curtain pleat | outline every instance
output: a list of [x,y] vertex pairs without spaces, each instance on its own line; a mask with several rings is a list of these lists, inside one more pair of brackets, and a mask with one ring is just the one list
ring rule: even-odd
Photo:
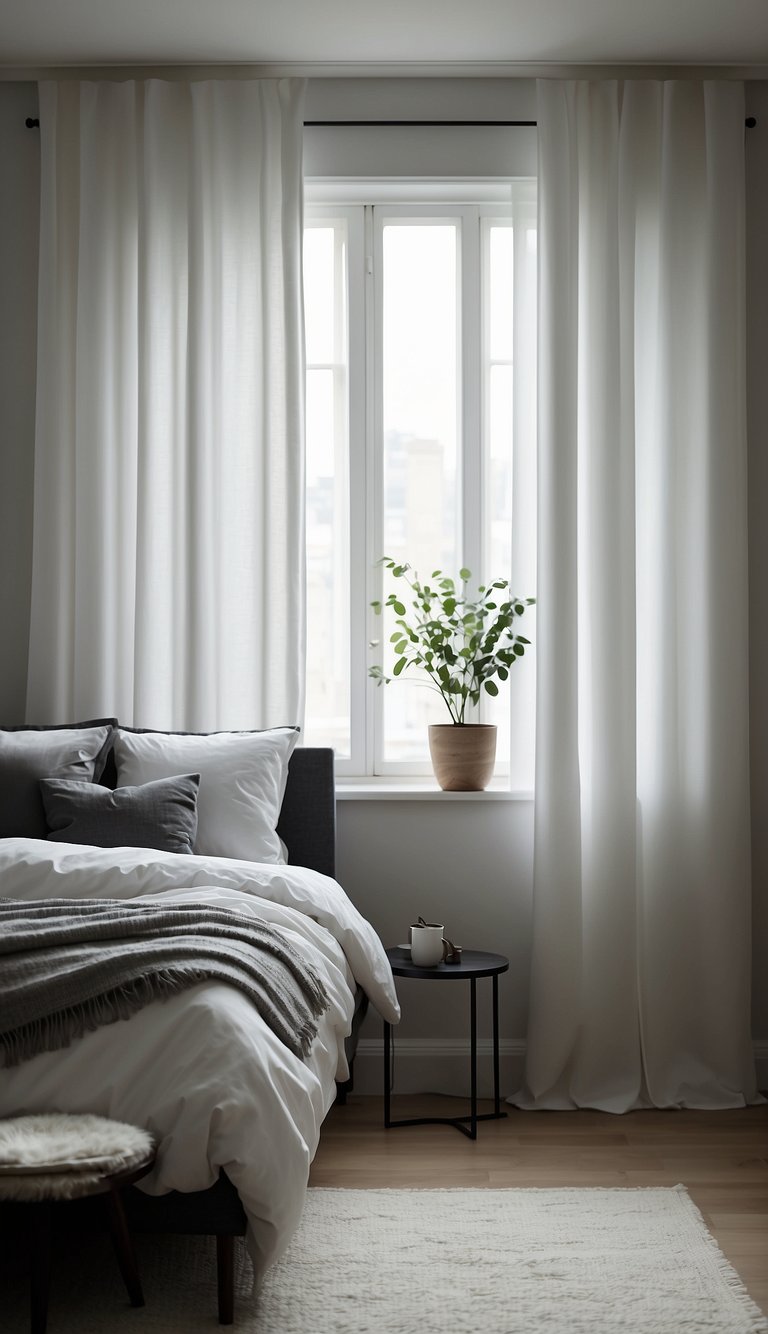
[[757,1099],[750,1035],[750,896],[748,767],[743,88],[737,82],[539,82],[538,90],[539,155],[539,509],[537,643],[537,735],[532,977],[525,1087],[513,1100],[523,1106],[549,1108],[587,1106],[618,1112],[641,1106],[736,1107]]
[[301,266],[303,81],[297,80],[41,83],[42,187],[33,585],[27,715],[34,722],[115,713],[127,724],[202,730],[301,722],[304,692],[303,323]]

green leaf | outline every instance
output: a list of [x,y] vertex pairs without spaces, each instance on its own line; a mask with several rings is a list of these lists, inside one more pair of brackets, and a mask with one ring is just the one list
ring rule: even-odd
[[374,610],[377,615],[381,613],[382,607],[381,602],[377,600],[371,602],[371,606]]
[[401,602],[397,600],[393,600],[391,604],[396,612],[401,616],[405,616],[406,610],[405,605]]
[[456,602],[454,598],[446,598],[443,604],[443,608],[446,615],[452,616],[455,610]]
[[406,660],[403,656],[397,660],[394,666],[393,671],[393,676],[399,676],[402,672],[406,664]]
[[488,680],[484,682],[486,693],[492,696],[496,696],[499,694],[498,687],[493,680]]
[[516,657],[522,657],[525,651],[523,644],[515,644],[513,651]]
[[459,576],[464,582],[468,581],[471,577],[471,572],[467,567],[462,567],[459,572]]

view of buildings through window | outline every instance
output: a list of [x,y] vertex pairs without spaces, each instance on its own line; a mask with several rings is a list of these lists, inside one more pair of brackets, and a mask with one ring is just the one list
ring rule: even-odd
[[[458,446],[461,426],[459,225],[453,220],[416,222],[406,219],[386,222],[382,229],[382,371],[381,394],[382,436],[382,514],[383,552],[402,563],[408,563],[426,580],[436,567],[455,575],[461,563],[461,518]],[[427,723],[448,721],[441,701],[425,674],[423,680],[405,675],[393,686],[382,690],[382,759],[393,762],[424,759]],[[385,668],[390,674],[395,660],[389,637],[394,626],[386,615],[381,621]],[[385,581],[384,596],[394,588]]]
[[350,756],[350,665],[349,510],[348,347],[347,291],[347,228],[343,219],[304,228],[304,280],[306,359],[306,428],[307,674],[307,697],[305,735],[306,743],[332,746],[341,760]]
[[[334,745],[340,767],[363,772],[360,756],[367,752],[369,773],[428,770],[427,723],[449,721],[440,697],[427,683],[405,677],[379,691],[367,678],[353,685],[352,646],[358,636],[377,635],[381,657],[385,667],[393,665],[387,618],[371,623],[367,601],[383,591],[375,559],[385,553],[428,577],[437,567],[454,576],[468,563],[477,582],[509,574],[512,561],[514,229],[509,218],[468,210],[370,209],[360,274],[350,272],[350,228],[366,226],[362,206],[337,217],[309,214],[304,254],[307,367],[307,570],[308,582],[306,744]],[[509,756],[509,697],[504,689],[496,700],[485,700],[482,720],[499,722],[498,754],[502,764]],[[369,424],[359,439],[350,412],[357,377],[366,410],[355,419]],[[366,318],[350,329],[350,293],[359,282]],[[353,605],[351,571],[365,576],[357,581],[366,605]],[[355,450],[367,462],[354,481],[349,464]],[[375,738],[372,749],[353,734],[364,729]],[[534,231],[524,239],[535,248]]]

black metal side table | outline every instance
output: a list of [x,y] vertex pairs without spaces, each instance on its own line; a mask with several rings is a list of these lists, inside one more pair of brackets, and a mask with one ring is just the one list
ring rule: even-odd
[[[455,1117],[426,1117],[392,1120],[391,1115],[391,1079],[390,1075],[391,1025],[384,1020],[384,1114],[385,1128],[426,1124],[450,1124],[473,1140],[477,1139],[477,1123],[482,1120],[500,1119],[508,1115],[500,1110],[498,984],[498,976],[509,969],[509,960],[504,956],[483,951],[463,950],[460,964],[454,965],[443,963],[431,968],[417,966],[411,961],[410,952],[396,946],[386,951],[394,976],[435,982],[470,981],[470,1064],[471,1070],[470,1115]],[[494,1112],[481,1114],[477,1113],[477,1026],[476,981],[483,977],[492,977],[494,1101]]]

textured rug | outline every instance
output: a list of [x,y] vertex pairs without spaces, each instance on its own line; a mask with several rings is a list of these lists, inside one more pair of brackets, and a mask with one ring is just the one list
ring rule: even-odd
[[[716,1245],[683,1187],[668,1189],[310,1190],[302,1225],[284,1259],[271,1272],[258,1298],[252,1298],[249,1267],[241,1250],[238,1268],[236,1329],[251,1334],[478,1334],[740,1334],[768,1331],[768,1325]],[[146,1309],[130,1310],[109,1249],[91,1237],[78,1244],[66,1239],[55,1270],[49,1324],[50,1334],[182,1334],[216,1329],[214,1249],[205,1239],[138,1238]],[[26,1288],[17,1275],[0,1294],[2,1334],[27,1334]]]

